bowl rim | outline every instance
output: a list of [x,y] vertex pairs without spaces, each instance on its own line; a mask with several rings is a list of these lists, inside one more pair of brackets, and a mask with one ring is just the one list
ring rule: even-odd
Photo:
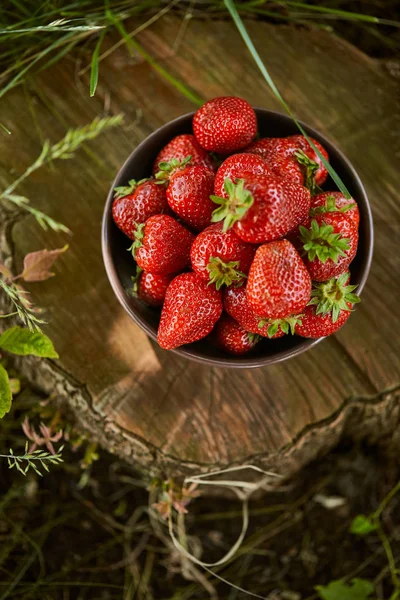
[[[134,322],[153,340],[157,343],[157,336],[147,322],[141,315],[136,313],[129,303],[127,294],[120,280],[112,258],[111,243],[109,232],[112,218],[111,213],[111,208],[114,197],[114,189],[118,180],[129,167],[133,156],[140,153],[143,147],[150,141],[156,138],[164,130],[192,118],[196,111],[191,111],[164,124],[155,130],[135,147],[118,171],[111,185],[103,211],[101,233],[101,241],[103,261],[109,282],[119,302]],[[300,346],[283,350],[276,355],[256,356],[247,355],[235,357],[209,357],[200,355],[191,349],[191,345],[178,347],[171,351],[175,353],[202,364],[227,368],[258,368],[282,362],[288,359],[299,355],[320,343],[325,337],[314,339],[305,338]],[[360,189],[363,199],[364,219],[366,219],[369,232],[369,241],[368,250],[364,259],[364,269],[357,290],[358,295],[360,295],[367,281],[372,261],[374,245],[374,231],[372,213],[368,197],[363,184],[357,172],[349,160],[339,148],[328,138],[302,121],[297,119],[301,126],[313,137],[329,143],[343,162]],[[272,117],[283,118],[292,121],[291,117],[284,113],[259,107],[253,107],[256,113],[265,113]]]

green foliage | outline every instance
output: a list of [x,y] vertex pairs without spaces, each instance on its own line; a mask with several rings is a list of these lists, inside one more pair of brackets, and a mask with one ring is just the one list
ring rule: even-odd
[[319,595],[322,600],[368,600],[374,592],[374,587],[371,582],[364,579],[354,578],[349,586],[341,581],[332,581],[326,586],[316,586]]
[[374,522],[373,518],[362,514],[355,516],[352,522],[350,528],[350,533],[360,536],[364,536],[368,534],[377,530],[377,526],[376,522]]
[[7,413],[8,413],[11,407],[12,397],[9,379],[8,374],[4,367],[0,363],[0,419]]
[[44,334],[40,332],[32,332],[27,329],[16,326],[8,329],[0,335],[0,349],[4,350],[11,353],[22,356],[31,355],[46,358],[57,358],[59,357],[50,339]]
[[52,464],[54,465],[63,462],[62,455],[63,446],[61,446],[56,454],[52,454],[48,452],[38,449],[28,453],[28,445],[26,442],[24,455],[14,455],[14,454],[11,448],[8,455],[0,455],[3,458],[7,458],[8,464],[10,469],[15,468],[24,475],[31,469],[40,476],[42,476],[41,468],[46,471],[49,472],[48,464]]

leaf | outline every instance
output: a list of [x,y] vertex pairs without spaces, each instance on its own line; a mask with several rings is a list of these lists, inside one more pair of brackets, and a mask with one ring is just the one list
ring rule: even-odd
[[11,353],[22,356],[31,355],[46,358],[60,358],[55,350],[52,342],[47,336],[40,332],[33,332],[28,329],[17,326],[8,329],[0,335],[0,348]]
[[49,270],[59,255],[65,252],[70,246],[66,245],[62,248],[49,251],[46,249],[31,253],[27,255],[24,260],[24,269],[21,276],[26,282],[32,282],[43,281],[55,275],[51,272]]
[[4,367],[0,363],[0,419],[7,413],[8,413],[11,407],[12,397],[9,381],[8,374]]
[[376,530],[377,526],[371,518],[362,514],[358,514],[353,520],[350,527],[350,532],[356,535],[363,536],[368,534]]
[[90,87],[90,97],[93,97],[95,93],[97,87],[99,71],[99,55],[102,42],[104,38],[105,30],[103,30],[99,37],[99,38],[92,56],[91,66]]
[[372,583],[367,580],[356,578],[352,580],[351,585],[349,585],[341,581],[332,581],[326,586],[316,586],[316,589],[319,595],[322,600],[368,600],[368,599],[374,591]]

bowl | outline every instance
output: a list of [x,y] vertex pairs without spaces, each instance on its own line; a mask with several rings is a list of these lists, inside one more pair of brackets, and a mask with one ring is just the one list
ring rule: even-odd
[[[148,306],[127,292],[132,286],[131,276],[136,272],[131,255],[127,250],[131,242],[115,225],[112,218],[112,207],[114,187],[128,184],[129,179],[141,180],[151,174],[153,162],[161,148],[177,135],[192,132],[192,120],[194,113],[188,113],[163,125],[139,144],[123,165],[112,184],[105,206],[102,225],[102,250],[106,271],[113,290],[118,300],[135,323],[153,340],[157,340],[157,333],[160,311]],[[294,336],[286,336],[275,340],[262,340],[248,356],[231,356],[216,348],[204,340],[169,351],[210,366],[238,368],[250,368],[266,366],[297,356],[313,347],[325,338],[309,339]],[[373,247],[373,223],[368,199],[365,190],[357,173],[349,161],[337,147],[324,136],[307,125],[302,123],[307,133],[322,143],[328,152],[331,164],[339,174],[359,206],[360,216],[359,244],[357,254],[350,267],[353,283],[358,285],[358,295],[362,291],[369,273]],[[287,115],[255,107],[261,137],[283,137],[299,133],[293,121]],[[325,190],[338,189],[329,177],[324,186]]]

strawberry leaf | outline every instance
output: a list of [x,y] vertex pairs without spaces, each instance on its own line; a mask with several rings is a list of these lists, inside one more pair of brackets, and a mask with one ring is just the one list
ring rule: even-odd
[[367,580],[356,578],[352,580],[351,584],[347,584],[341,581],[332,581],[326,586],[315,586],[319,596],[323,600],[368,600],[368,599],[374,591],[374,586]]
[[49,251],[46,249],[31,253],[27,255],[24,260],[24,269],[20,276],[27,282],[34,282],[43,281],[55,275],[49,271],[56,259],[70,247],[66,245],[62,248]]
[[8,374],[4,367],[0,363],[0,418],[4,417],[5,414],[8,413],[11,407],[12,400],[12,396]]
[[307,255],[309,262],[317,259],[324,263],[329,259],[336,263],[338,262],[339,256],[346,256],[346,252],[350,247],[348,238],[343,238],[340,233],[334,233],[334,229],[332,225],[327,225],[323,222],[320,226],[315,219],[312,219],[310,229],[303,226],[299,226],[300,235],[300,239],[303,243],[303,252]]
[[366,535],[376,530],[378,525],[372,520],[372,518],[362,514],[355,516],[352,522],[349,531],[353,534],[360,536]]
[[4,350],[11,353],[22,356],[31,355],[46,358],[57,358],[59,357],[50,339],[44,334],[40,332],[33,332],[26,328],[15,326],[4,331],[0,336],[0,349]]
[[218,196],[211,195],[210,198],[213,202],[221,206],[212,213],[212,222],[216,222],[223,221],[223,231],[225,232],[229,229],[246,214],[248,210],[254,203],[254,198],[250,191],[244,188],[245,180],[241,179],[233,183],[231,179],[227,178],[224,181],[224,188],[229,198],[222,198]]

